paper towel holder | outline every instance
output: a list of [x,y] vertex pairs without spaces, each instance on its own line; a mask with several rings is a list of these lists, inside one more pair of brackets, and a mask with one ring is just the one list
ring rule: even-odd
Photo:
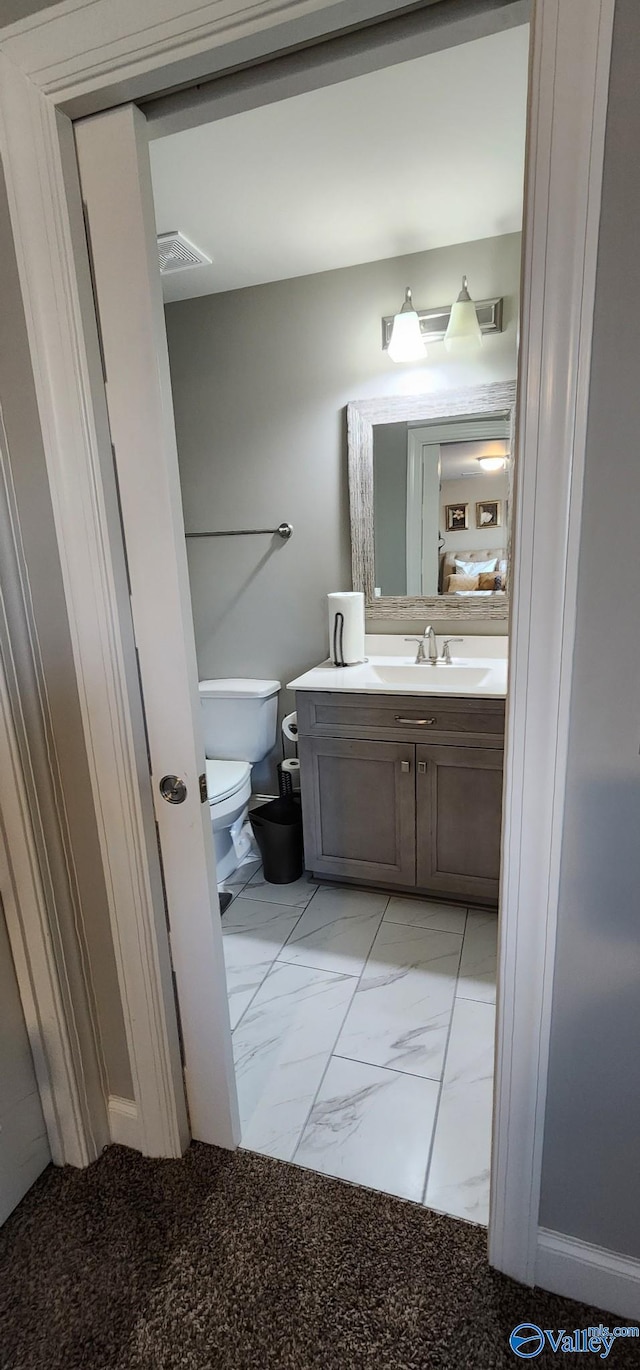
[[[333,628],[333,663],[335,667],[342,669],[353,663],[347,663],[344,658],[344,615],[341,611],[337,611],[334,617]],[[367,658],[362,659],[366,662]]]

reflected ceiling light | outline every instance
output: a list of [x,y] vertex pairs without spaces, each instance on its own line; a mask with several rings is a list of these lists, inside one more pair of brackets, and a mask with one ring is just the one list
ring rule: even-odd
[[388,354],[395,363],[418,361],[426,357],[426,349],[421,332],[419,318],[413,304],[411,289],[407,287],[405,293],[405,297],[401,310],[394,317],[390,340],[388,346]]
[[487,473],[500,471],[505,469],[506,465],[506,458],[502,456],[484,456],[476,459],[482,470]]
[[444,339],[445,347],[449,352],[462,353],[471,352],[481,345],[482,335],[475,304],[469,294],[466,274],[462,279],[462,288],[456,300],[451,309],[451,313]]

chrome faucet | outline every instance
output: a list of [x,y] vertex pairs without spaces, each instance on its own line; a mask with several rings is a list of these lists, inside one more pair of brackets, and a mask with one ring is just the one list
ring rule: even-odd
[[435,665],[438,660],[438,652],[436,636],[433,626],[429,624],[425,627],[424,634],[424,639],[428,644],[428,657],[430,664]]
[[425,664],[436,665],[439,660],[436,637],[433,627],[429,623],[426,627],[422,636],[406,638],[405,641],[418,643],[418,647],[415,664]]

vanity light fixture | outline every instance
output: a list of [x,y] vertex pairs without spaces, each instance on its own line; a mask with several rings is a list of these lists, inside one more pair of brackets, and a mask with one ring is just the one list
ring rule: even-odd
[[484,456],[476,459],[483,472],[489,473],[493,472],[497,472],[506,468],[506,458],[502,456]]
[[[403,306],[399,314],[382,317],[382,346],[396,362],[409,362],[422,359],[426,355],[425,343],[441,341],[449,336],[450,325],[454,312],[468,304],[475,318],[471,347],[476,348],[479,334],[503,332],[503,297],[496,297],[491,299],[475,301],[459,299],[456,304],[427,309],[416,309],[412,299],[411,291],[407,289]],[[463,351],[470,350],[467,339],[459,345],[457,337],[446,345],[453,351]],[[416,319],[419,327],[420,344],[417,337]],[[407,343],[407,332],[410,332],[410,349]]]
[[400,312],[395,315],[388,344],[388,355],[395,363],[417,361],[423,359],[426,355],[426,349],[420,327],[420,320],[413,304],[411,288],[407,287],[405,291],[405,298]]
[[449,352],[466,353],[474,350],[481,345],[482,335],[475,304],[468,291],[468,282],[465,274],[462,279],[462,288],[455,302],[452,307],[448,326],[444,338],[445,347]]

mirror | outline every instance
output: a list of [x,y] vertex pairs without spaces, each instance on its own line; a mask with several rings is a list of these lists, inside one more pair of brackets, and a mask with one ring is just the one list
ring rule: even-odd
[[353,403],[348,410],[350,497],[354,588],[364,590],[368,611],[376,617],[415,618],[424,612],[438,618],[505,618],[508,612],[509,514],[513,471],[512,440],[515,382],[472,388],[462,393],[384,399]]

